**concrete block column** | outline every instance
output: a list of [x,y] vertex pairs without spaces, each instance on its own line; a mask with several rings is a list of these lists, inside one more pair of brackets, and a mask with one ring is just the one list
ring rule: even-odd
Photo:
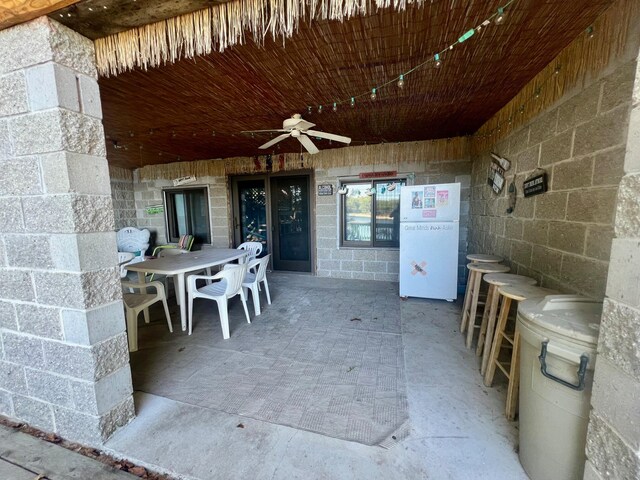
[[595,370],[591,412],[586,449],[588,459],[585,470],[585,479],[640,478],[640,363],[640,68],[636,67],[631,114],[624,167],[625,174],[621,181],[617,199],[615,223],[615,236],[612,246],[607,285],[598,348],[598,357]]
[[91,41],[48,18],[42,18],[0,32],[0,343],[0,413],[79,442],[98,445],[134,417],[131,377],[117,263],[114,217],[93,46]]

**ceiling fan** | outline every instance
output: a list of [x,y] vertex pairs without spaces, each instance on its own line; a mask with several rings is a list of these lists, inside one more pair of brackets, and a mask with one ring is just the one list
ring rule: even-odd
[[316,125],[303,119],[300,114],[294,114],[291,118],[284,120],[282,129],[265,130],[243,131],[242,133],[279,132],[285,132],[259,147],[261,149],[266,149],[289,137],[297,138],[298,140],[311,155],[319,152],[318,149],[308,136],[319,138],[326,139],[348,144],[352,141],[347,137],[319,131],[309,130]]

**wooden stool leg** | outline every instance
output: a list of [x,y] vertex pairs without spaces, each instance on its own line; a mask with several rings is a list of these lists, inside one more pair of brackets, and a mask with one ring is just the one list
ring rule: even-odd
[[482,321],[480,329],[479,337],[476,351],[476,355],[479,356],[482,354],[485,341],[485,337],[487,329],[490,307],[493,301],[493,297],[497,291],[497,287],[491,283],[488,289],[486,301],[483,313]]
[[469,273],[465,295],[462,318],[460,329],[461,333],[465,332],[466,325],[466,321],[468,316],[468,312],[471,302],[471,298],[473,294],[473,288],[476,271],[470,271]]
[[478,301],[478,300],[482,278],[482,274],[477,271],[474,279],[473,296],[471,302],[469,314],[467,321],[467,331],[466,346],[469,350],[472,344],[473,338],[475,331],[475,325]]
[[487,325],[487,329],[485,337],[485,345],[482,353],[481,374],[484,376],[487,366],[493,342],[496,321],[497,319],[500,296],[498,292],[498,288],[496,287],[491,301]]
[[505,330],[511,303],[511,299],[508,297],[503,297],[503,299],[498,322],[494,334],[494,338],[492,343],[491,352],[484,380],[485,386],[490,387],[492,383],[495,372],[496,364],[500,351],[502,343],[502,334]]
[[510,370],[506,406],[506,415],[509,420],[514,420],[518,403],[519,385],[519,377],[520,371],[519,367],[520,361],[520,356],[519,352],[520,346],[520,334],[517,325],[516,326],[513,343],[513,347]]

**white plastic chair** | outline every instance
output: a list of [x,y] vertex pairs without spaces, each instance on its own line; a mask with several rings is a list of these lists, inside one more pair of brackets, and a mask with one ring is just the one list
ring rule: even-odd
[[120,277],[125,278],[128,272],[125,266],[130,263],[135,258],[135,254],[131,252],[118,252],[118,264],[120,268]]
[[134,227],[126,227],[116,232],[117,247],[119,252],[128,252],[137,253],[139,256],[144,257],[145,252],[149,247],[150,233],[148,229],[143,229],[141,230]]
[[[203,298],[215,300],[218,307],[221,325],[224,339],[229,339],[228,303],[228,299],[240,294],[246,318],[249,324],[250,320],[246,303],[246,297],[242,288],[242,283],[247,271],[247,263],[244,264],[229,264],[225,265],[223,270],[213,276],[201,275],[191,275],[187,277],[188,301],[188,323],[189,325],[188,332],[190,336],[192,332],[193,316],[193,300],[196,298]],[[198,289],[196,283],[198,279],[213,280],[214,282]]]
[[262,251],[263,247],[262,243],[258,242],[244,242],[237,247],[237,249],[241,249],[247,251],[247,255],[244,260],[245,261],[241,260],[242,263],[248,262],[258,257]]
[[248,290],[251,290],[255,316],[259,316],[261,313],[259,293],[260,289],[260,283],[263,283],[267,299],[267,304],[271,304],[270,294],[266,274],[267,267],[271,253],[262,258],[251,260],[248,264],[246,274],[242,286],[247,297],[248,295]]
[[127,329],[129,350],[133,352],[138,350],[137,331],[137,320],[139,313],[158,301],[162,301],[168,326],[170,332],[173,332],[164,286],[161,282],[137,283],[127,281],[123,281],[122,286],[131,290],[140,289],[155,288],[157,293],[123,293],[123,299],[126,312]]

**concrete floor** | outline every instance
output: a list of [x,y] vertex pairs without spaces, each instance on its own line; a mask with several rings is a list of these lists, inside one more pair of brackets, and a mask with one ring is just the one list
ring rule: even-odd
[[[115,434],[106,445],[107,451],[149,468],[185,479],[355,479],[425,478],[442,479],[526,479],[517,457],[518,424],[507,421],[504,415],[505,385],[499,383],[493,388],[484,387],[477,367],[478,361],[473,351],[466,351],[462,335],[458,331],[461,306],[441,301],[411,299],[399,303],[411,430],[409,437],[390,449],[360,444],[206,408],[190,405],[147,393],[136,392],[137,418]],[[273,309],[286,292],[286,284],[303,284],[326,290],[355,291],[396,288],[393,284],[345,280],[321,279],[313,277],[279,273],[271,275]],[[152,332],[163,335],[159,321],[155,327],[141,328],[141,347]],[[182,341],[197,341],[197,328],[192,337],[183,338],[181,333],[173,334]]]

